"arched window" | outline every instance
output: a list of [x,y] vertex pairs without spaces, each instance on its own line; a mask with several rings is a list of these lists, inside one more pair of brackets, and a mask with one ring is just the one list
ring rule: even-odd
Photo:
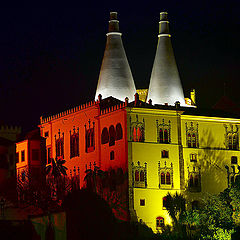
[[194,183],[195,187],[198,187],[199,183],[199,180],[198,175],[195,175],[194,179]]
[[163,132],[162,128],[160,128],[159,133],[159,139],[160,143],[163,143]]
[[228,145],[230,150],[233,149],[232,140],[232,134],[228,134]]
[[191,173],[189,183],[190,188],[191,186],[192,188],[194,184],[193,183],[193,177]]
[[164,143],[169,143],[168,138],[168,132],[165,128],[164,133]]
[[156,228],[159,228],[164,227],[164,218],[162,217],[157,217],[156,220]]
[[193,132],[192,137],[192,147],[195,148],[196,148],[196,136]]
[[188,147],[191,147],[191,135],[192,134],[188,133],[188,139],[187,137],[188,141]]
[[136,129],[137,128],[133,127],[133,141],[136,142],[137,140],[137,134]]
[[142,171],[144,170],[140,171],[140,181],[143,182],[144,182],[144,171]]
[[105,128],[103,128],[101,136],[101,143],[104,144],[108,143],[109,141],[109,135],[108,130],[105,126]]
[[113,125],[111,125],[109,129],[109,146],[111,146],[115,145],[115,137],[116,133],[115,135],[115,130]]
[[114,160],[114,151],[111,151],[110,154],[110,160]]
[[135,181],[139,181],[139,171],[137,169],[135,172]]
[[120,123],[119,122],[116,126],[116,140],[119,140],[123,138],[123,132],[122,127]]
[[170,173],[168,171],[166,174],[166,184],[171,184]]
[[233,144],[233,150],[237,150],[238,148],[238,143],[237,134],[233,134],[233,142],[232,140]]
[[163,199],[163,208],[166,208],[167,204],[167,197],[163,197],[162,201]]
[[139,142],[143,142],[144,140],[144,129],[140,127],[138,127],[137,132],[138,140]]
[[169,152],[165,150],[164,150],[161,152],[162,158],[169,158]]
[[163,171],[161,174],[161,184],[165,184],[165,173]]

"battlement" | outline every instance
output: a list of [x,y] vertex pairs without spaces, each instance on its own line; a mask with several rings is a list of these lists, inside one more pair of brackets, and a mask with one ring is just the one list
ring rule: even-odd
[[95,100],[88,102],[84,104],[77,106],[62,112],[43,118],[41,115],[40,120],[40,124],[43,124],[48,122],[54,120],[61,118],[61,117],[69,115],[75,113],[79,111],[96,105],[99,104],[99,100],[95,101]]
[[2,132],[6,133],[4,132],[13,133],[20,134],[21,132],[21,127],[17,126],[0,125],[0,133],[4,133]]
[[125,108],[128,104],[128,101],[124,101],[126,102],[122,103],[106,108],[100,111],[100,116],[107,114],[111,112],[113,112],[117,110]]

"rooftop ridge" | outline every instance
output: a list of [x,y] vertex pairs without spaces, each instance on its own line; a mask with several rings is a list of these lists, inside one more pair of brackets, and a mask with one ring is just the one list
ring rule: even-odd
[[94,100],[88,102],[74,107],[66,110],[62,112],[54,114],[50,116],[44,117],[44,119],[41,115],[40,120],[40,124],[43,124],[48,122],[54,120],[61,118],[61,117],[69,115],[88,108],[96,105],[99,104],[99,100],[96,101]]

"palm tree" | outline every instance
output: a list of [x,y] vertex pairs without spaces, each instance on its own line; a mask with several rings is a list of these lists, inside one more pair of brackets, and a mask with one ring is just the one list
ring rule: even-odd
[[181,224],[181,220],[186,210],[186,201],[182,194],[178,194],[177,191],[173,196],[169,193],[167,194],[166,199],[166,208],[173,222],[173,226],[175,231],[177,231],[183,238],[186,232],[183,225]]
[[64,177],[68,174],[66,173],[67,167],[63,166],[63,163],[64,165],[66,161],[62,159],[57,159],[56,157],[55,161],[52,157],[51,161],[51,165],[48,165],[46,168],[46,175],[48,175],[50,174],[53,179],[53,184],[56,185],[52,188],[56,188],[53,190],[56,191],[59,198],[60,194],[61,196],[63,185],[65,182],[63,178],[62,179],[62,174]]

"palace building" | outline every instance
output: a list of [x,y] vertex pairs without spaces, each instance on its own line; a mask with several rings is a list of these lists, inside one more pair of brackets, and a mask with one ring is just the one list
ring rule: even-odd
[[[136,90],[133,78],[123,45],[116,12],[111,11],[106,46],[98,81],[95,100],[51,116],[41,117],[39,126],[41,137],[45,138],[46,158],[46,165],[51,164],[51,158],[66,159],[67,175],[70,182],[81,188],[86,185],[85,170],[97,168],[109,173],[110,184],[106,191],[121,192],[121,200],[125,202],[125,209],[115,213],[119,219],[139,221],[143,222],[157,232],[164,225],[172,223],[165,207],[165,196],[169,193],[182,193],[186,198],[188,207],[197,208],[208,193],[214,194],[222,191],[238,179],[239,171],[238,159],[240,159],[239,142],[239,136],[240,118],[217,110],[204,110],[196,108],[195,90],[191,91],[191,97],[185,99],[171,43],[168,18],[166,12],[160,13],[158,43],[150,81],[149,89]],[[32,139],[17,143],[17,154],[22,157],[25,150],[24,161],[20,157],[17,166],[17,174],[24,176],[22,168],[40,166],[41,144]],[[32,142],[32,148],[28,148],[28,142]],[[28,162],[28,156],[36,158]]]

